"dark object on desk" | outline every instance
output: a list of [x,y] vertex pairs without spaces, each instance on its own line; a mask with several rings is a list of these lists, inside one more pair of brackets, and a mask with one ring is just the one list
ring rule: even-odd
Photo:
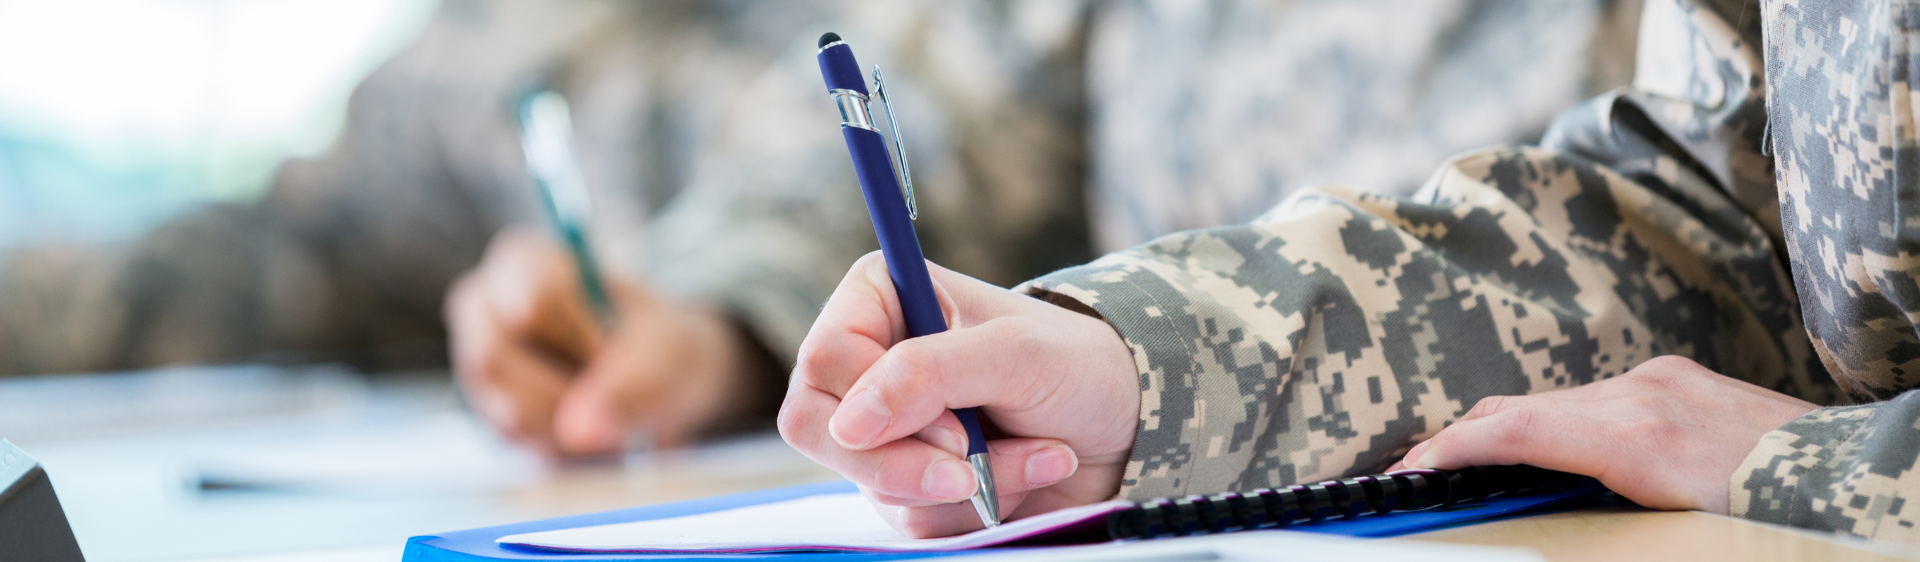
[[84,562],[84,558],[71,530],[49,478],[38,462],[6,440],[0,440],[0,480],[6,484],[0,492],[0,559],[54,562]]
[[1108,533],[1112,539],[1149,538],[1196,535],[1288,526],[1399,512],[1468,508],[1485,499],[1518,494],[1551,492],[1565,489],[1589,480],[1582,476],[1523,465],[1474,467],[1457,470],[1412,470],[1286,487],[1178,498],[1161,498],[1137,503],[1137,507],[1108,514]]

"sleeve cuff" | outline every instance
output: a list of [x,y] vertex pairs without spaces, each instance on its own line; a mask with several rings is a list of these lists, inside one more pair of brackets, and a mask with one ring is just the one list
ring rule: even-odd
[[1729,514],[1751,520],[1878,539],[1892,539],[1910,543],[1920,538],[1920,505],[1909,505],[1910,495],[1920,491],[1920,433],[1920,392],[1908,392],[1888,401],[1865,405],[1816,409],[1765,435],[1733,473],[1730,483]]
[[1242,454],[1224,454],[1222,445],[1228,436],[1211,434],[1221,425],[1207,423],[1209,403],[1226,410],[1213,415],[1241,418],[1243,399],[1232,375],[1216,362],[1201,360],[1196,342],[1200,336],[1194,316],[1206,314],[1207,302],[1196,307],[1178,288],[1182,283],[1177,273],[1156,271],[1155,262],[1121,251],[1084,266],[1065,269],[1022,284],[1014,289],[1072,309],[1090,308],[1114,327],[1130,348],[1139,375],[1141,406],[1134,444],[1117,496],[1135,500],[1186,495],[1189,489],[1218,491],[1237,481],[1249,462]]
[[1734,472],[1730,482],[1729,513],[1734,516],[1784,525],[1791,525],[1792,504],[1802,500],[1799,493],[1803,478],[1812,470],[1831,461],[1836,447],[1849,439],[1871,415],[1872,411],[1858,407],[1816,409],[1765,435]]

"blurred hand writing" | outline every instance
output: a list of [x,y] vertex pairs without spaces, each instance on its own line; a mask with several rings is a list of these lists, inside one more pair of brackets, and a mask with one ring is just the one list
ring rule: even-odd
[[781,433],[798,450],[856,482],[894,528],[914,537],[951,535],[982,527],[968,500],[976,484],[965,460],[966,434],[949,409],[981,406],[1003,515],[1012,518],[1109,499],[1115,493],[1133,441],[1140,404],[1136,372],[1128,346],[1106,322],[928,264],[950,331],[908,340],[893,284],[882,256],[876,251],[858,261],[828,302],[803,344],[779,422]]
[[481,263],[452,285],[444,305],[457,381],[478,414],[511,439],[549,454],[580,455],[619,452],[627,437],[640,434],[659,447],[680,446],[737,411],[757,389],[747,389],[745,343],[722,312],[660,299],[632,279],[605,279],[620,318],[612,333],[601,333],[594,320],[570,256],[557,243],[529,231],[507,230],[496,236]]

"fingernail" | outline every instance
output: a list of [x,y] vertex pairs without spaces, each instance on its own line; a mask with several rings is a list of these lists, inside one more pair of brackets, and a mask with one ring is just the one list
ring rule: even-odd
[[876,391],[869,389],[861,392],[844,403],[830,422],[830,431],[835,439],[843,446],[850,448],[861,448],[866,446],[879,436],[889,423],[891,414],[887,406]]
[[1411,449],[1409,451],[1402,461],[1408,469],[1414,469],[1427,468],[1429,465],[1424,462],[1424,457],[1430,449],[1429,445],[1431,440],[1421,442]]
[[553,431],[560,449],[569,454],[595,454],[616,451],[623,434],[622,425],[603,407],[596,403],[576,403],[571,407],[564,407],[556,416]]
[[950,459],[936,462],[928,468],[923,478],[923,488],[926,494],[935,498],[950,499],[961,499],[973,496],[975,484],[970,468],[966,463]]
[[1032,453],[1027,463],[1026,475],[1030,486],[1039,487],[1049,485],[1070,477],[1077,468],[1077,459],[1070,449],[1064,446],[1051,446]]
[[967,447],[965,433],[940,426],[933,426],[921,436],[930,445],[956,455],[964,455]]

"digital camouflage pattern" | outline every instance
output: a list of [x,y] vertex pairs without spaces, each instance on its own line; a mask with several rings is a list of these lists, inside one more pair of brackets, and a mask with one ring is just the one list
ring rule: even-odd
[[1035,280],[1023,288],[1048,299],[1070,298],[1092,307],[1122,332],[1141,372],[1142,418],[1121,494],[1138,498],[1282,485],[1376,471],[1489,395],[1539,392],[1614,376],[1655,355],[1684,354],[1719,372],[1819,404],[1858,400],[1872,404],[1817,409],[1765,436],[1730,481],[1732,513],[1762,521],[1910,542],[1920,541],[1907,500],[1920,494],[1920,393],[1914,393],[1920,317],[1920,220],[1900,210],[1920,193],[1910,81],[1920,10],[1903,1],[1815,7],[1789,0],[1755,3],[1650,0],[1644,10],[1634,85],[1568,110],[1537,148],[1513,147],[1467,153],[1444,166],[1409,200],[1332,189],[1304,192],[1246,225],[1176,234]]
[[[572,100],[583,172],[595,197],[594,236],[602,261],[683,299],[712,301],[730,310],[771,352],[788,360],[846,267],[875,244],[811,54],[817,34],[832,28],[851,40],[865,64],[884,64],[896,93],[925,213],[919,225],[930,258],[976,277],[1007,285],[1175,230],[1245,220],[1306,181],[1355,176],[1387,190],[1413,185],[1446,155],[1478,145],[1533,139],[1558,109],[1625,80],[1637,3],[1629,0],[1365,0],[1170,2],[812,0],[801,2],[446,0],[418,39],[355,88],[342,138],[322,156],[288,162],[261,201],[217,205],[180,218],[137,241],[107,247],[15,249],[0,256],[0,373],[88,371],[198,362],[348,360],[373,370],[445,363],[440,301],[448,283],[478,260],[490,236],[503,226],[541,221],[510,119],[512,100],[532,84],[548,81]],[[1394,165],[1348,156],[1391,145]],[[1153,132],[1192,120],[1175,134]]]
[[[81,371],[205,361],[350,359],[375,368],[441,361],[440,294],[501,226],[538,220],[506,108],[524,87],[547,80],[572,97],[603,257],[684,298],[723,302],[776,354],[788,357],[846,266],[873,245],[811,56],[812,38],[830,26],[891,71],[927,215],[920,225],[931,258],[977,277],[1006,284],[1104,250],[1146,243],[1033,281],[1026,290],[1090,303],[1125,335],[1141,371],[1143,418],[1123,494],[1145,497],[1274,485],[1377,470],[1486,396],[1544,391],[1608,378],[1658,354],[1683,354],[1723,373],[1822,404],[1873,402],[1817,410],[1766,436],[1730,482],[1733,512],[1756,520],[1915,542],[1907,497],[1920,492],[1920,410],[1911,373],[1920,368],[1919,222],[1901,213],[1918,190],[1911,86],[1920,11],[1905,1],[1842,3],[1634,0],[1180,2],[668,2],[447,0],[420,39],[356,89],[344,136],[325,156],[288,163],[263,201],[208,207],[130,245],[10,250],[0,268],[0,372]],[[1299,185],[1340,180],[1395,194],[1428,178],[1409,200],[1339,188],[1309,190],[1272,208]],[[1607,90],[1562,115],[1539,144],[1440,157],[1472,147],[1531,139],[1559,108]]]
[[1901,1],[1842,3],[1767,0],[1763,6],[1772,148],[1778,169],[1782,224],[1813,347],[1849,396],[1866,405],[1814,412],[1767,435],[1734,477],[1733,507],[1754,519],[1920,543],[1920,510],[1906,505],[1920,494],[1920,394],[1910,391],[1920,384],[1920,276],[1920,215],[1914,211],[1920,194],[1920,160],[1914,118],[1914,69],[1919,68],[1920,5]]

